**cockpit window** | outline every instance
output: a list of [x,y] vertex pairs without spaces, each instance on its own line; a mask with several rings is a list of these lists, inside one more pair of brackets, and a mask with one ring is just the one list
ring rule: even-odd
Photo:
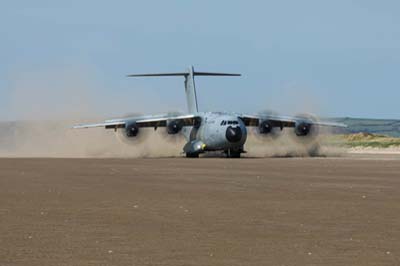
[[223,126],[228,124],[229,125],[237,125],[240,123],[237,121],[231,120],[227,121],[223,120],[220,125]]

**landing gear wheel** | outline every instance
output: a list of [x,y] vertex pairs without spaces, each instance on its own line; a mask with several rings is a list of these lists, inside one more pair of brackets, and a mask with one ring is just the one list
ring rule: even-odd
[[186,157],[189,158],[199,158],[199,154],[197,153],[186,153]]
[[227,158],[240,158],[241,156],[241,152],[239,151],[234,151],[228,150],[226,153]]

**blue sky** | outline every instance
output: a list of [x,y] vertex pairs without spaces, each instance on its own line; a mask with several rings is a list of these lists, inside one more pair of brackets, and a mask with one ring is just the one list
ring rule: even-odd
[[139,72],[168,72],[181,71],[191,64],[199,70],[243,73],[242,78],[199,77],[196,81],[201,111],[224,110],[252,113],[265,109],[272,109],[285,114],[292,114],[309,111],[326,116],[345,116],[387,118],[400,118],[400,28],[400,1],[307,1],[89,1],[8,1],[1,4],[0,17],[0,120],[20,119],[37,109],[50,113],[69,106],[81,105],[104,116],[115,116],[130,112],[149,112],[153,113],[186,109],[182,80],[178,78],[148,79],[127,79],[124,74]]

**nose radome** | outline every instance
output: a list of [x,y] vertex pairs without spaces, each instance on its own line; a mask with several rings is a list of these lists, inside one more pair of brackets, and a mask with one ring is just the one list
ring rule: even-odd
[[226,131],[226,139],[230,142],[238,142],[242,139],[242,135],[243,135],[242,131],[240,127],[235,127],[229,126]]

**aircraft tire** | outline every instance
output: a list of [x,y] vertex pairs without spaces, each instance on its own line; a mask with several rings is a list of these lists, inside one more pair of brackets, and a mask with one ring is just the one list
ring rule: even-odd
[[186,153],[186,157],[189,158],[199,158],[199,154],[197,153]]
[[239,158],[241,157],[241,153],[240,151],[236,151],[228,150],[226,153],[227,158]]

